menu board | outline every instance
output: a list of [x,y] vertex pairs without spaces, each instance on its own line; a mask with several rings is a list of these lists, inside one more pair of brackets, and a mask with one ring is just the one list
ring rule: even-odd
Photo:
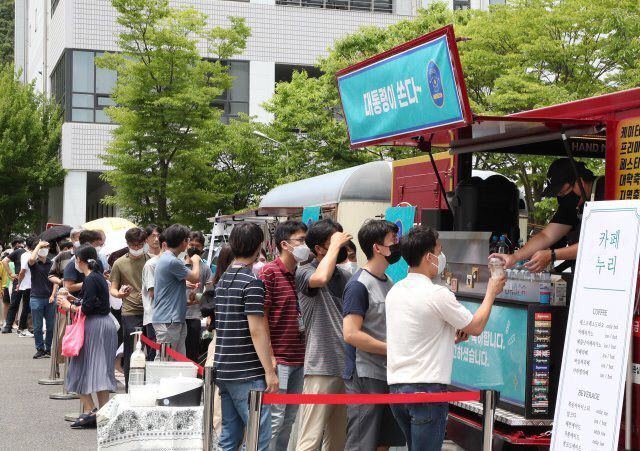
[[616,191],[615,198],[620,200],[631,199],[640,199],[640,117],[620,120],[616,130],[616,186]]
[[557,398],[551,446],[551,450],[617,450],[629,351],[640,247],[640,201],[626,201],[588,202],[584,209],[574,281]]

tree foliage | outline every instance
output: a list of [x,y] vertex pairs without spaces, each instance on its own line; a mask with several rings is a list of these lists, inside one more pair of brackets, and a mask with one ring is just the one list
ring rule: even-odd
[[[211,156],[217,140],[224,135],[219,110],[212,106],[213,101],[231,86],[232,79],[222,61],[243,50],[250,31],[241,18],[230,18],[230,27],[206,28],[206,16],[192,9],[176,9],[169,7],[168,0],[111,0],[118,13],[118,22],[123,29],[118,38],[120,53],[106,54],[97,61],[98,66],[116,70],[118,74],[117,84],[112,96],[117,106],[108,109],[107,114],[118,124],[104,158],[105,163],[113,169],[104,173],[103,178],[114,187],[115,194],[105,200],[141,221],[168,224],[175,216],[192,225],[202,220],[201,211],[211,214],[218,204],[220,196],[215,190],[201,190],[192,181],[208,171],[214,163]],[[194,202],[187,202],[184,197],[195,188],[198,200],[196,212]],[[203,59],[199,51],[200,44],[205,44],[211,59]]]
[[10,233],[39,232],[44,218],[44,203],[47,199],[49,188],[62,184],[64,177],[64,171],[60,163],[59,154],[61,131],[61,115],[54,102],[36,92],[33,84],[23,85],[18,79],[10,63],[0,68],[0,188],[0,243],[8,240]]
[[13,62],[14,58],[14,34],[15,0],[0,0],[0,66]]
[[[265,107],[275,115],[273,133],[292,150],[297,161],[308,161],[312,164],[297,174],[300,178],[378,158],[395,159],[413,155],[414,149],[369,148],[363,151],[349,151],[344,122],[335,112],[341,108],[334,78],[336,71],[450,23],[454,24],[457,35],[472,39],[458,44],[473,113],[507,114],[587,97],[638,85],[640,81],[640,15],[635,0],[615,0],[514,0],[505,5],[495,5],[488,11],[449,11],[444,4],[434,4],[419,12],[416,18],[400,22],[387,28],[366,27],[336,42],[327,57],[318,60],[318,66],[325,74],[318,79],[310,79],[303,73],[294,75],[292,83],[278,83],[275,95]],[[553,201],[547,200],[541,203],[541,194],[547,167],[551,160],[544,157],[486,154],[476,157],[476,168],[493,170],[516,180],[523,189],[531,209],[530,220],[544,222],[553,208]],[[588,164],[598,172],[602,172],[601,163],[592,161]],[[307,139],[299,139],[298,130],[303,130]]]

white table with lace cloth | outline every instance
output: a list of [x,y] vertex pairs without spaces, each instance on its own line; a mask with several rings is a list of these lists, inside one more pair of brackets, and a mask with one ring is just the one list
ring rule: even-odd
[[172,450],[199,451],[203,449],[203,406],[191,407],[130,407],[129,395],[120,394],[113,397],[97,414],[97,449],[113,451],[122,450]]

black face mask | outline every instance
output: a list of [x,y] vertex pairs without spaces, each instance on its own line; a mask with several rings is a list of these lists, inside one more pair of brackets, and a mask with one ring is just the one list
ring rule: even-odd
[[388,246],[391,252],[389,256],[385,256],[385,258],[390,265],[392,265],[399,261],[401,257],[400,247],[399,244],[393,244],[395,245]]
[[339,251],[337,259],[337,263],[340,263],[347,259],[348,255],[348,252],[346,247],[341,247]]
[[579,204],[581,197],[572,191],[565,195],[557,198],[558,204],[566,208],[577,208]]
[[194,255],[199,255],[199,257],[202,253],[202,251],[195,247],[191,247],[187,249],[187,254],[190,258],[191,257]]

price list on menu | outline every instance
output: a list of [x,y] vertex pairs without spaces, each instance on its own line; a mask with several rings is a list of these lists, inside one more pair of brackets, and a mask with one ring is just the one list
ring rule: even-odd
[[617,448],[624,393],[640,247],[640,202],[636,201],[589,202],[584,208],[580,240],[556,405],[551,450],[613,450]]

